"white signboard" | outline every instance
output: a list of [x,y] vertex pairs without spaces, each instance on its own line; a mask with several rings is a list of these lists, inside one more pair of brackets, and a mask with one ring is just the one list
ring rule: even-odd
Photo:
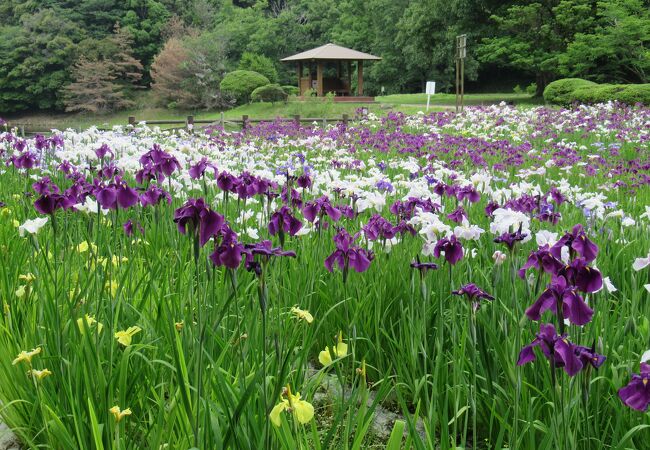
[[427,105],[426,109],[428,112],[429,108],[430,100],[431,95],[435,95],[435,87],[436,83],[433,81],[427,81],[426,86],[426,90],[425,92],[427,96]]

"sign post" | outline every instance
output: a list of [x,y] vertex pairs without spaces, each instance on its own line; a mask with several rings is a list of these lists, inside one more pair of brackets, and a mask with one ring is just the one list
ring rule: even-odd
[[455,47],[456,51],[455,55],[456,67],[456,113],[464,111],[464,61],[466,57],[466,44],[467,34],[456,36],[456,43]]
[[430,110],[429,109],[431,95],[435,95],[435,87],[436,83],[433,81],[427,81],[426,86],[427,103],[426,107],[426,111]]

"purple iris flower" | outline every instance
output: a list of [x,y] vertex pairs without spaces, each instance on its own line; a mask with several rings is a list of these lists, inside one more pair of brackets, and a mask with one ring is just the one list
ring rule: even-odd
[[585,258],[577,258],[568,265],[563,267],[559,272],[559,274],[565,276],[567,280],[581,291],[587,293],[595,292],[602,288],[603,280],[601,273],[597,270],[588,266]]
[[290,236],[294,236],[303,226],[302,222],[293,216],[290,208],[286,206],[283,206],[272,215],[268,225],[268,232],[272,235],[280,234],[281,245],[283,245],[284,237],[284,233],[288,233]]
[[125,233],[128,237],[131,237],[133,234],[133,224],[132,220],[129,219],[128,221],[123,224],[123,229]]
[[218,245],[215,245],[215,250],[209,257],[216,267],[224,266],[231,269],[237,269],[241,262],[242,258],[245,253],[245,246],[237,241],[237,236],[235,232],[225,225],[223,225],[221,233],[222,239]]
[[305,189],[311,188],[311,187],[313,183],[312,179],[308,173],[304,173],[298,177],[297,181],[297,185],[302,188]]
[[170,154],[162,150],[159,144],[154,144],[151,150],[141,156],[139,161],[143,167],[153,166],[158,176],[159,181],[163,180],[165,176],[169,176],[176,170],[180,170],[181,168],[180,164],[177,159]]
[[111,158],[114,157],[114,154],[110,148],[107,144],[104,144],[94,151],[98,159],[103,159],[106,155],[110,155]]
[[353,244],[358,234],[353,237],[345,229],[341,228],[333,238],[336,248],[334,252],[325,259],[324,264],[328,271],[333,272],[333,268],[336,263],[343,272],[345,282],[347,276],[348,268],[352,267],[355,271],[360,273],[366,271],[369,267],[374,255],[372,252],[354,245]]
[[550,252],[550,248],[547,244],[535,251],[531,252],[525,264],[518,272],[519,277],[523,279],[525,278],[525,274],[528,269],[533,267],[542,270],[547,273],[554,275],[556,275],[565,265]]
[[496,209],[500,208],[499,204],[493,201],[490,201],[485,208],[485,213],[487,217],[493,217],[493,214]]
[[383,191],[389,192],[393,192],[394,188],[394,186],[387,180],[379,180],[375,185],[376,188]]
[[169,205],[172,201],[171,195],[167,192],[155,184],[151,184],[146,191],[139,195],[139,199],[142,206],[145,207],[149,205],[154,206],[158,204],[163,200],[166,200]]
[[595,352],[595,346],[589,347],[575,345],[575,351],[577,355],[580,359],[584,367],[591,365],[595,370],[602,366],[606,359],[606,357]]
[[397,231],[391,223],[382,216],[378,214],[374,214],[369,220],[367,224],[362,227],[364,234],[369,241],[374,241],[380,238],[385,239],[391,239],[395,236]]
[[23,153],[18,156],[11,156],[6,164],[9,165],[9,163],[13,164],[15,168],[22,169],[32,169],[36,164],[36,156],[32,154],[32,153],[28,151]]
[[467,185],[457,190],[456,194],[456,198],[460,201],[467,199],[472,203],[476,203],[480,201],[480,195],[478,191],[471,185]]
[[576,346],[567,340],[566,335],[558,335],[555,328],[552,324],[540,324],[540,331],[532,342],[521,349],[517,363],[518,366],[534,361],[536,359],[534,351],[534,347],[540,347],[544,355],[551,363],[554,368],[562,367],[569,376],[574,376],[583,368],[583,364],[576,352]]
[[460,296],[465,295],[472,303],[472,307],[475,312],[480,308],[480,299],[490,300],[494,300],[494,297],[478,287],[474,283],[470,283],[461,287],[460,289],[452,291],[452,294]]
[[418,256],[416,261],[411,261],[410,265],[413,269],[417,269],[420,273],[421,275],[425,273],[430,270],[437,270],[439,266],[435,263],[431,262],[420,262],[419,257],[420,256]]
[[510,251],[512,250],[517,242],[524,240],[528,233],[521,233],[522,226],[521,224],[516,232],[505,232],[500,236],[494,239],[494,243],[502,243],[506,244]]
[[619,389],[618,394],[620,399],[625,405],[638,411],[645,412],[650,404],[650,387],[649,383],[650,379],[650,365],[641,362],[640,367],[640,374],[633,374],[631,380],[626,386]]
[[575,225],[570,233],[566,233],[551,249],[551,252],[558,260],[561,256],[561,250],[564,245],[568,246],[571,250],[576,252],[585,259],[587,263],[592,262],[596,257],[598,253],[598,246],[588,239],[581,224]]
[[565,196],[556,188],[552,187],[549,192],[553,201],[559,206],[567,200]]
[[37,194],[42,195],[60,194],[60,189],[52,182],[50,178],[46,176],[37,181],[32,184],[32,187]]
[[457,223],[462,223],[464,219],[468,219],[468,216],[466,212],[462,206],[459,206],[458,208],[451,213],[447,215],[447,218]]
[[67,160],[63,160],[56,168],[65,174],[70,174],[70,173],[74,168],[71,163]]
[[42,214],[46,214],[51,215],[59,208],[64,209],[68,209],[72,207],[75,203],[74,199],[71,199],[64,195],[58,194],[48,194],[40,196],[34,203],[34,206],[37,211]]
[[305,218],[310,222],[314,222],[318,216],[321,220],[326,214],[332,221],[336,222],[340,219],[342,214],[340,210],[331,205],[329,198],[327,196],[323,196],[315,200],[306,203],[302,211]]
[[217,177],[217,185],[221,190],[225,191],[234,192],[238,183],[237,178],[231,174],[227,172],[223,171]]
[[415,197],[410,197],[405,201],[397,200],[391,205],[389,210],[400,219],[408,220],[412,218],[417,208],[425,212],[436,212],[440,210],[441,206],[428,199],[423,200]]
[[572,323],[580,326],[584,325],[590,321],[594,312],[586,303],[574,287],[569,284],[564,276],[556,276],[541,295],[525,312],[529,319],[537,321],[541,319],[541,315],[547,310],[551,310],[554,314],[558,315],[558,307],[562,309],[560,320],[567,318]]
[[198,179],[204,176],[206,170],[209,167],[213,169],[215,176],[217,175],[217,168],[214,164],[210,163],[206,157],[204,157],[194,165],[190,166],[189,170],[189,174],[192,179]]
[[444,251],[444,259],[453,266],[463,258],[463,248],[461,243],[457,240],[456,236],[452,234],[449,238],[446,237],[439,240],[436,244],[434,248],[434,257],[439,258]]
[[245,245],[245,266],[248,271],[255,272],[256,275],[261,277],[263,275],[264,267],[272,257],[296,257],[296,253],[293,251],[285,251],[280,247],[272,247],[272,243],[268,240],[265,240],[258,243]]
[[188,227],[191,234],[199,237],[199,244],[201,247],[205,245],[211,237],[219,231],[224,223],[224,217],[212,210],[203,198],[195,199],[191,198],[181,207],[176,210],[174,214],[174,221],[177,225],[179,233],[186,234]]

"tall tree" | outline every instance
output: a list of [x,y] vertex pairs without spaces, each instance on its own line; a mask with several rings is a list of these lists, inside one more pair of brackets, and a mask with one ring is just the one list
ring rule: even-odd
[[124,92],[115,81],[116,77],[113,72],[111,62],[104,60],[91,61],[83,57],[73,66],[72,75],[75,81],[65,87],[64,92],[66,111],[79,112],[103,113],[132,106],[134,102],[126,98]]
[[560,60],[568,45],[573,39],[576,33],[583,32],[593,26],[594,16],[595,0],[538,0],[521,2],[510,6],[501,14],[494,14],[491,18],[497,30],[497,36],[484,39],[479,49],[480,61],[497,63],[530,73],[536,77],[537,94],[541,95],[546,85],[560,75]]
[[581,77],[602,82],[616,82],[647,83],[650,78],[650,2],[639,0],[610,0],[598,2],[596,15],[597,25],[582,33],[577,33],[573,42],[569,44],[566,53],[559,59],[562,72],[568,76]]

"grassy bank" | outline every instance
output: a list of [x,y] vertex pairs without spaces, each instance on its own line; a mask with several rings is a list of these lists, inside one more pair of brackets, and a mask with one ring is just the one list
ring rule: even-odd
[[[325,101],[290,101],[286,103],[254,103],[237,107],[224,112],[224,118],[229,119],[241,118],[244,114],[254,119],[269,119],[299,115],[303,117],[326,118],[337,118],[346,113],[352,117],[358,108],[367,107],[372,114],[383,115],[391,111],[397,111],[409,114],[414,114],[422,110],[426,102],[426,94],[400,94],[376,97],[377,103],[372,104],[362,103],[336,103]],[[101,115],[91,114],[75,114],[55,112],[43,112],[27,113],[5,117],[11,126],[24,126],[26,131],[42,131],[52,129],[65,129],[70,128],[81,130],[94,126],[105,128],[128,124],[128,116],[135,116],[137,121],[148,120],[182,120],[191,115],[198,119],[211,119],[218,121],[221,117],[221,111],[187,110],[171,110],[164,108],[147,107]],[[512,102],[519,105],[530,105],[539,103],[540,99],[536,99],[524,94],[466,94],[464,104],[471,105],[499,103],[501,101]],[[431,98],[432,111],[452,108],[455,103],[455,96],[451,94],[437,94]]]
[[[520,105],[530,105],[543,104],[543,99],[532,96],[528,94],[504,93],[483,93],[481,94],[465,94],[464,101],[466,105],[498,104],[503,101]],[[426,105],[427,99],[426,94],[397,94],[391,95],[376,97],[377,102],[385,104],[414,105]],[[455,105],[455,94],[450,94],[440,93],[431,96],[431,105]]]

